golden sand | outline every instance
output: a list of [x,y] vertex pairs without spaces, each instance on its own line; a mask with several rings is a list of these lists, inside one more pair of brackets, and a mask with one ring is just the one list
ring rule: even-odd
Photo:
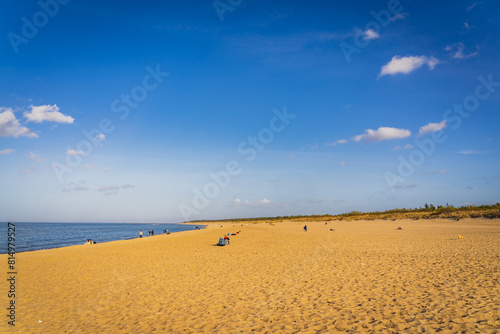
[[[92,245],[85,245],[17,254],[17,272],[16,327],[8,326],[6,314],[8,283],[4,278],[0,286],[3,314],[0,332],[37,333],[330,333],[338,332],[369,333],[433,332],[448,333],[500,333],[500,221],[496,219],[467,219],[456,222],[451,220],[419,220],[336,222],[308,222],[309,232],[302,231],[303,223],[252,224],[228,223],[211,225],[208,229]],[[231,237],[231,246],[215,247],[220,236],[238,231],[242,233]],[[1,263],[7,263],[7,255],[0,255]]]

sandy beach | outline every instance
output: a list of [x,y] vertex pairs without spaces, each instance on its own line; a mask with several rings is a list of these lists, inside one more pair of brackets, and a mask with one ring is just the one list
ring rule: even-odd
[[[303,223],[294,222],[249,224],[235,223],[210,224],[207,229],[93,245],[85,245],[17,254],[16,327],[7,325],[8,280],[1,280],[3,318],[0,328],[1,333],[310,333],[413,333],[428,332],[453,333],[500,333],[500,221],[496,219],[467,219],[459,220],[427,220],[306,222],[310,231],[303,232]],[[222,235],[242,231],[231,239],[231,245],[223,247],[214,246]],[[3,271],[7,272],[7,255],[0,255]]]

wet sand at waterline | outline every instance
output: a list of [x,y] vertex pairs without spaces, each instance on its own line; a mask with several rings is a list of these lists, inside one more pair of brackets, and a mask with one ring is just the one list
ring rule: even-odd
[[[496,219],[466,219],[458,221],[442,220],[357,221],[307,222],[310,231],[303,232],[303,223],[296,222],[248,224],[234,223],[210,224],[207,229],[92,245],[85,245],[16,254],[16,327],[7,325],[8,281],[2,278],[0,286],[3,313],[0,332],[41,333],[315,333],[349,332],[366,333],[436,332],[445,333],[500,333],[500,221]],[[242,231],[231,239],[231,245],[222,247],[214,246],[222,235]],[[0,257],[5,277],[7,270],[7,254]]]

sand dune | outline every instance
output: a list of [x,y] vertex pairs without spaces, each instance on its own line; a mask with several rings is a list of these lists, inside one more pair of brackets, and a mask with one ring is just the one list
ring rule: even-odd
[[[309,232],[302,231],[303,223],[254,224],[242,226],[238,223],[213,224],[206,230],[184,232],[138,239],[17,254],[18,272],[17,320],[15,329],[6,324],[5,315],[0,327],[1,332],[36,333],[240,333],[326,333],[345,332],[368,333],[432,332],[451,333],[500,333],[500,221],[496,219],[466,219],[458,222],[449,220],[329,222],[308,222]],[[239,235],[230,237],[232,245],[224,247],[214,246],[224,233],[242,231]],[[7,282],[2,279],[1,291],[8,291]],[[0,261],[5,264],[7,255],[0,255]]]

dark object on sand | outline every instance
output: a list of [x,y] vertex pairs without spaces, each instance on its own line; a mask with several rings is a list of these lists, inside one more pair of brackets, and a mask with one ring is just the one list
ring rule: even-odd
[[395,230],[402,230],[402,227],[399,227]]

